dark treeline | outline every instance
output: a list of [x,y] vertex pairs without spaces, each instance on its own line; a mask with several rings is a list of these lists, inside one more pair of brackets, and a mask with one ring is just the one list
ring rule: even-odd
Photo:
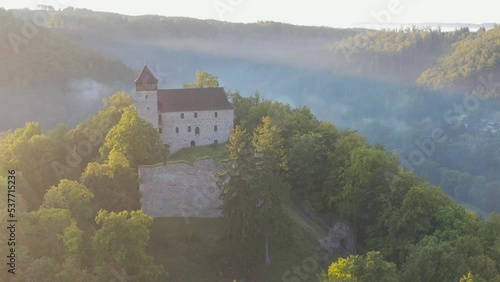
[[[500,230],[498,214],[492,214],[485,222],[452,200],[438,187],[429,184],[401,166],[397,156],[380,146],[367,144],[365,137],[349,129],[339,130],[334,124],[319,121],[306,107],[294,108],[284,104],[263,99],[258,94],[246,99],[235,92],[232,96],[235,107],[235,122],[237,126],[228,144],[231,160],[226,164],[222,176],[224,191],[222,198],[224,202],[223,208],[226,225],[233,228],[226,229],[227,251],[232,263],[245,274],[248,269],[272,267],[272,259],[268,259],[268,245],[272,256],[277,239],[294,242],[287,232],[279,233],[288,228],[281,209],[289,204],[288,197],[295,201],[304,199],[320,213],[334,213],[355,229],[359,254],[337,260],[319,277],[322,281],[498,281]],[[296,273],[280,277],[284,281],[297,281],[301,275]],[[245,227],[253,224],[260,227],[255,229]],[[268,220],[276,224],[266,225]]]
[[[227,58],[244,59],[262,62],[268,62],[333,71],[338,73],[382,79],[393,81],[418,84],[435,88],[459,91],[471,91],[476,89],[476,80],[481,76],[496,75],[499,66],[498,53],[500,46],[499,36],[500,29],[496,27],[489,30],[481,28],[476,32],[470,32],[468,28],[461,28],[451,32],[446,32],[436,29],[415,27],[396,30],[338,29],[322,27],[296,26],[273,22],[261,22],[250,24],[243,24],[186,18],[153,16],[129,16],[117,14],[94,12],[89,10],[69,8],[63,11],[45,11],[50,17],[46,26],[65,35],[84,45],[128,62],[123,55],[132,56],[134,45],[154,46],[164,50],[181,50],[201,54],[215,54]],[[17,16],[30,19],[35,12],[28,10],[15,10]],[[478,89],[484,95],[493,96],[498,95],[489,89]],[[121,49],[116,53],[110,52],[110,46],[117,44],[114,49]],[[145,58],[141,57],[135,63],[143,62]]]
[[[395,31],[342,30],[325,28],[303,27],[267,22],[252,24],[236,24],[181,18],[168,18],[156,16],[131,17],[114,14],[69,9],[62,12],[49,12],[50,18],[47,26],[85,46],[119,59],[136,68],[142,67],[146,58],[165,87],[180,87],[197,69],[204,69],[223,78],[221,85],[247,95],[259,89],[269,98],[294,105],[307,105],[321,119],[332,121],[341,128],[352,128],[367,136],[369,144],[383,144],[389,150],[398,152],[415,171],[435,185],[439,185],[455,199],[472,204],[487,212],[500,210],[496,200],[500,189],[498,171],[500,164],[498,103],[495,99],[482,100],[472,109],[456,109],[455,105],[464,105],[468,98],[459,94],[426,90],[426,88],[406,84],[414,81],[437,88],[445,87],[489,97],[495,96],[498,91],[489,76],[494,75],[497,63],[498,28],[473,32],[463,28],[454,32],[425,29],[410,29]],[[11,120],[11,126],[26,120],[39,120],[42,125],[52,125],[68,119],[76,122],[91,112],[94,107],[81,102],[80,96],[89,97],[99,85],[84,81],[66,92],[50,91],[46,87],[36,105],[19,101],[15,112],[10,106],[6,120]],[[54,110],[51,96],[55,93],[71,94],[72,100],[54,114],[33,118],[34,109]],[[428,154],[420,147],[428,141],[435,129],[443,129],[448,138]],[[33,16],[33,10],[13,11],[17,16],[29,18]],[[424,156],[424,163],[409,160],[415,150]],[[21,112],[27,112],[27,119],[18,119]],[[25,95],[38,92],[19,90]],[[242,42],[240,47],[226,42]],[[387,79],[398,80],[399,84],[387,82]],[[376,80],[378,73],[386,80]],[[104,29],[95,29],[96,24]],[[278,55],[272,50],[280,50]]]
[[[496,213],[483,220],[453,201],[438,187],[432,186],[401,166],[397,156],[378,145],[368,145],[365,137],[349,129],[340,129],[331,123],[318,120],[307,107],[294,108],[288,105],[261,98],[258,94],[246,98],[236,92],[229,95],[235,108],[235,130],[228,145],[230,157],[221,176],[224,222],[223,236],[216,253],[226,261],[225,267],[252,281],[294,279],[295,275],[283,277],[283,269],[291,269],[293,265],[279,265],[279,258],[303,242],[288,211],[294,202],[307,201],[318,214],[332,213],[352,227],[355,232],[359,253],[347,258],[327,261],[331,266],[320,276],[323,281],[344,281],[346,277],[356,281],[455,281],[468,278],[480,281],[497,281],[500,256],[500,219]],[[100,111],[72,129],[62,125],[44,133],[37,123],[28,123],[22,128],[2,133],[0,139],[0,158],[1,178],[5,178],[8,170],[16,170],[22,232],[17,248],[22,252],[17,261],[24,267],[14,281],[108,281],[113,278],[147,281],[165,281],[167,265],[157,265],[146,249],[153,219],[135,210],[139,208],[137,165],[165,162],[168,154],[157,131],[138,115],[131,105],[132,100],[126,93],[118,93],[105,100]]]
[[[100,111],[72,129],[63,124],[44,132],[37,122],[28,123],[22,128],[0,133],[0,178],[5,184],[8,176],[7,171],[15,171],[16,181],[15,197],[17,225],[16,252],[17,271],[15,276],[4,270],[0,275],[2,281],[109,281],[115,279],[132,279],[138,281],[162,281],[167,275],[163,266],[155,264],[153,258],[145,252],[153,219],[140,211],[139,180],[137,174],[137,165],[164,162],[168,156],[168,151],[161,142],[158,132],[148,123],[137,115],[130,96],[122,92],[106,99]],[[7,211],[1,213],[2,229],[6,229]],[[1,237],[2,252],[8,253],[6,238]],[[1,200],[7,203],[7,194],[2,192]]]
[[108,96],[112,89],[123,89],[136,76],[129,68],[119,61],[107,58],[94,51],[84,48],[62,36],[54,33],[47,29],[36,25],[31,21],[23,21],[12,16],[10,12],[0,9],[0,35],[4,38],[0,42],[0,60],[2,64],[0,71],[0,97],[4,102],[0,104],[0,110],[2,117],[0,123],[0,130],[14,129],[20,127],[27,121],[37,120],[45,128],[49,128],[60,122],[65,122],[74,126],[91,113],[95,112],[102,98]]

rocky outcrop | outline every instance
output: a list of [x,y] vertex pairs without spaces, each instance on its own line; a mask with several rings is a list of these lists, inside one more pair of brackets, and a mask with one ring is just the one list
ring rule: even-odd
[[328,253],[340,253],[344,252],[351,253],[356,253],[356,246],[354,238],[355,238],[354,234],[349,226],[341,222],[336,222],[333,227],[329,230],[327,239],[326,239],[321,242],[321,246],[322,250]]
[[171,163],[155,166],[143,166],[139,167],[139,176],[142,182],[140,185],[142,211],[146,214],[155,217],[221,217],[221,212],[218,208],[222,203],[218,198],[219,194],[219,190],[216,185],[216,174],[221,171],[222,165],[215,165],[212,159],[204,159],[198,161],[193,164],[183,163]]

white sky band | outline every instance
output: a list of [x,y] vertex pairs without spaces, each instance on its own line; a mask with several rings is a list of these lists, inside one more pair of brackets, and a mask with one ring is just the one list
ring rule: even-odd
[[[180,16],[204,19],[221,19],[232,22],[255,22],[261,20],[269,20],[300,25],[308,25],[342,27],[354,26],[361,23],[372,23],[377,21],[376,15],[386,15],[381,19],[386,19],[393,23],[419,23],[430,22],[453,23],[471,23],[478,24],[500,22],[500,17],[497,12],[500,2],[493,0],[459,1],[443,0],[341,0],[310,0],[306,1],[288,0],[166,0],[162,1],[152,0],[131,1],[73,0],[0,0],[0,6],[7,9],[18,8],[36,8],[37,4],[52,5],[57,9],[69,6],[94,10],[120,13],[130,15],[158,14],[166,16]],[[389,18],[384,11],[391,13]],[[222,18],[221,11],[225,11]]]

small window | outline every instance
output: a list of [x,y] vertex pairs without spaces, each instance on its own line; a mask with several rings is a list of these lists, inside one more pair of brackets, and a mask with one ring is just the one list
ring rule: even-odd
[[197,118],[198,116],[196,111],[194,114],[194,118]]
[[175,129],[176,134],[177,133],[179,133],[179,128],[177,126]]
[[162,122],[162,115],[160,114],[159,113],[158,118],[159,122]]
[[218,112],[215,112],[214,115],[217,119],[218,116]]
[[218,145],[218,140],[214,140],[214,145]]
[[190,145],[191,147],[195,147],[195,145],[196,145],[194,140],[192,141],[191,141]]
[[184,116],[184,113],[181,113],[181,117],[183,120]]
[[145,99],[148,99],[148,95],[145,95]]
[[193,131],[191,130],[191,126],[188,126],[188,132],[189,132]]
[[147,107],[147,110],[150,110],[150,107]]
[[214,131],[217,132],[218,130],[218,128],[216,124],[214,127]]
[[195,130],[195,134],[200,134],[200,130],[199,127],[196,127]]
[[162,128],[159,128],[159,133],[162,134]]

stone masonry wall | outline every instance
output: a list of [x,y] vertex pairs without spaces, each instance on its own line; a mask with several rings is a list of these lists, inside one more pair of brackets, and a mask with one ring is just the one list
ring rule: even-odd
[[[169,145],[170,149],[170,153],[174,153],[185,147],[190,147],[192,141],[197,146],[212,145],[217,139],[217,143],[226,143],[229,139],[229,132],[234,129],[233,121],[234,119],[233,110],[216,110],[212,111],[198,111],[174,112],[162,113],[162,139],[164,143]],[[199,129],[199,134],[195,134],[197,126]],[[191,131],[188,131],[188,127],[191,127]],[[217,126],[217,130],[215,130],[214,126]],[[178,127],[178,133],[176,129]]]
[[154,128],[158,128],[158,108],[157,95],[157,91],[136,91],[134,98],[134,105],[137,109],[138,115],[146,120],[152,124]]
[[219,190],[216,186],[216,174],[221,171],[222,165],[215,165],[211,159],[204,159],[198,161],[193,164],[179,163],[173,163],[155,166],[143,166],[139,167],[139,175],[142,179],[142,184],[140,184],[142,211],[146,214],[155,217],[221,217],[221,211],[217,208],[222,204],[218,198],[219,194]]

